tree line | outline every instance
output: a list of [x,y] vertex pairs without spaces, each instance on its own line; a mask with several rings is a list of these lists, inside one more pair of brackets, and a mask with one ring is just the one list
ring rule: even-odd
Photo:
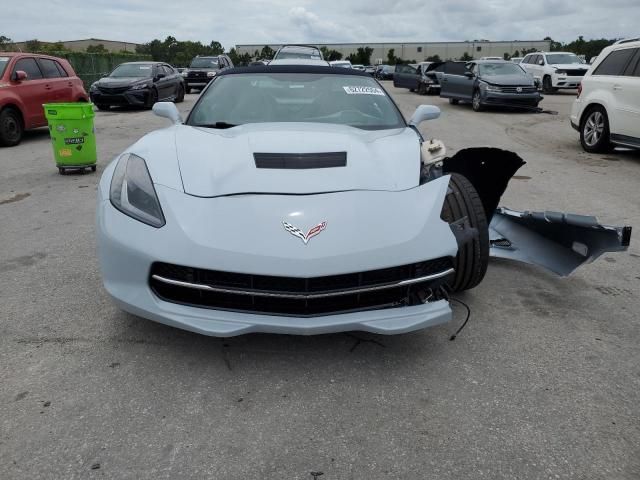
[[[275,53],[273,49],[267,45],[251,54],[247,52],[241,54],[233,47],[227,53],[220,42],[214,40],[207,44],[197,41],[178,41],[174,36],[167,36],[164,40],[156,39],[136,47],[136,53],[150,56],[153,60],[166,62],[176,66],[188,66],[192,58],[197,56],[227,54],[235,65],[246,65],[255,60],[267,60],[272,59]],[[566,51],[585,56],[587,60],[598,55],[602,49],[614,43],[617,39],[597,39],[585,40],[582,35],[575,40],[565,43],[554,41],[550,36],[543,39],[550,42],[551,51]],[[35,39],[25,42],[24,50],[30,52],[56,53],[69,52],[62,42],[41,42]],[[356,52],[346,57],[352,64],[370,65],[373,48],[366,46],[357,48]],[[396,56],[394,48],[387,51],[387,64],[416,63],[417,59],[404,59]],[[325,59],[329,61],[341,60],[344,56],[338,51],[322,45],[321,50]],[[16,48],[15,43],[8,37],[0,34],[0,51],[9,51]],[[86,49],[86,53],[109,53],[103,44],[89,45]],[[537,50],[532,48],[514,52],[513,57],[520,57]],[[467,52],[455,60],[471,61],[475,58]],[[439,61],[443,60],[437,55],[424,58],[425,61]],[[505,60],[509,60],[512,56],[506,51],[503,56]],[[132,53],[126,51],[116,53]]]

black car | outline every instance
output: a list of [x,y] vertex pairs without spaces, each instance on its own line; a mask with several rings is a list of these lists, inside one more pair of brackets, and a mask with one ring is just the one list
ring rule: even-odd
[[109,74],[91,85],[89,94],[93,103],[101,110],[107,110],[113,105],[130,105],[151,108],[157,101],[171,101],[180,102],[184,100],[185,90],[184,80],[177,70],[167,64],[160,62],[130,62],[121,64]]
[[392,65],[378,65],[374,74],[374,77],[380,80],[392,80],[394,76],[395,69],[396,67]]
[[422,95],[440,92],[440,87],[439,80],[437,76],[438,72],[442,72],[444,68],[444,62],[420,62],[417,66],[409,65],[397,65],[393,78],[394,87],[399,88],[407,88],[411,91],[416,91]]
[[536,108],[542,99],[538,91],[538,86],[534,78],[523,69],[520,65],[507,61],[480,60],[469,62],[446,62],[440,83],[441,84],[440,97],[449,98],[450,103],[456,104],[462,101],[471,102],[474,111],[482,111],[487,105],[528,108]]
[[186,93],[190,93],[192,88],[202,89],[213,79],[218,72],[234,66],[229,57],[225,55],[219,55],[215,56],[199,56],[194,58],[191,62],[190,67],[182,72],[186,87]]

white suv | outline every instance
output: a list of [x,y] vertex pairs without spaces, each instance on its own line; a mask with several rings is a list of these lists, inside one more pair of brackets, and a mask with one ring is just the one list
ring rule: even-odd
[[557,91],[558,89],[577,88],[582,78],[587,71],[589,65],[585,64],[583,60],[574,53],[566,52],[534,52],[526,55],[520,63],[520,66],[533,75],[534,79],[538,79],[542,86],[545,93],[551,93]]
[[573,105],[570,119],[572,127],[580,132],[581,145],[588,152],[600,152],[605,151],[616,145],[636,148],[640,148],[640,37],[621,41],[604,49],[584,77],[578,91],[578,96]]

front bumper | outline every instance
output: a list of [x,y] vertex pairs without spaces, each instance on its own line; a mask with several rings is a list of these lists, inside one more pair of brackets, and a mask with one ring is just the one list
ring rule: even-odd
[[482,103],[489,105],[502,105],[525,106],[536,107],[542,98],[538,92],[530,93],[506,93],[483,90],[482,93]]
[[[97,232],[100,262],[105,288],[120,308],[138,316],[183,329],[214,336],[230,336],[253,332],[297,334],[315,334],[356,330],[385,334],[403,333],[447,322],[452,317],[448,302],[442,300],[416,305],[304,317],[286,315],[253,313],[204,308],[164,301],[153,292],[149,284],[149,275],[153,262],[164,262],[230,272],[305,278],[383,268],[457,254],[457,244],[448,224],[440,219],[441,207],[448,188],[448,177],[433,181],[421,187],[402,192],[343,192],[331,194],[302,196],[254,195],[228,198],[196,198],[160,185],[156,188],[167,222],[163,228],[155,229],[130,218],[115,209],[107,199],[111,168],[109,168],[100,185],[97,218]],[[285,212],[300,214],[293,221],[305,226],[309,219],[327,218],[329,227],[306,245],[281,227]],[[428,205],[420,215],[407,215],[407,205]],[[382,220],[386,228],[379,228]]]
[[184,77],[184,81],[186,86],[189,87],[196,87],[194,88],[204,87],[210,83],[210,81],[214,79],[216,77]]
[[578,86],[582,80],[584,76],[572,76],[565,74],[557,74],[555,73],[551,75],[552,79],[552,86],[555,88],[578,88]]
[[125,105],[142,106],[147,104],[150,93],[150,89],[141,89],[139,90],[130,90],[123,93],[113,94],[104,93],[98,90],[90,93],[91,100],[94,104],[111,105],[117,106],[118,105]]

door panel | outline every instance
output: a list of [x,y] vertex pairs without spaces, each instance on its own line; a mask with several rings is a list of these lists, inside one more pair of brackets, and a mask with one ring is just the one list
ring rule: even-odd
[[76,100],[72,98],[72,85],[68,77],[62,77],[60,70],[58,69],[55,61],[49,59],[39,58],[37,61],[41,71],[48,82],[53,101],[58,102],[71,102]]
[[49,81],[43,77],[42,73],[35,59],[30,57],[19,59],[14,65],[12,72],[12,78],[16,71],[21,70],[27,72],[27,79],[21,82],[13,82],[15,90],[25,106],[25,123],[27,128],[31,128],[47,124],[42,106],[45,103],[50,103],[55,101]]

